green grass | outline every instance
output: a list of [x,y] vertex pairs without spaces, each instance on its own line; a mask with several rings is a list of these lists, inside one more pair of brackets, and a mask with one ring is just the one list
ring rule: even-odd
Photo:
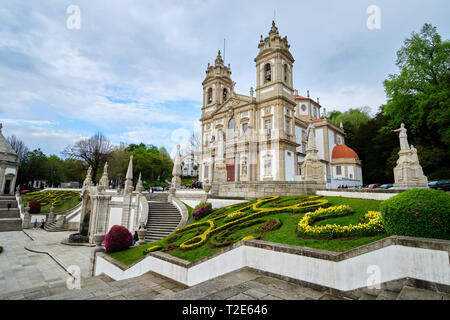
[[[78,195],[76,197],[75,194],[79,194],[77,193],[79,192],[71,191],[46,191],[41,193],[44,194],[51,192],[55,194],[72,193],[74,194],[73,198],[65,200],[62,200],[62,204],[58,206],[54,206],[54,213],[58,213],[66,211],[76,206],[80,203]],[[34,196],[25,194],[21,196],[22,198],[23,207],[26,207],[28,201]],[[43,206],[41,206],[41,210],[40,214],[48,214],[50,211],[51,203],[48,204]]]
[[185,203],[183,201],[183,203],[186,207],[188,211],[188,220],[190,220],[192,216],[192,214],[194,210],[195,209]]
[[[350,239],[309,239],[301,238],[297,235],[296,231],[298,223],[305,214],[280,213],[265,216],[279,218],[282,222],[282,226],[277,230],[269,232],[263,233],[261,239],[267,241],[298,246],[302,246],[338,252],[346,251],[378,240],[388,236],[385,234],[367,237],[357,237]],[[317,225],[334,224],[344,225],[353,224],[358,224],[363,216],[369,211],[378,211],[381,201],[336,197],[322,197],[329,201],[332,206],[337,205],[348,204],[355,211],[354,215],[343,217],[324,220],[318,222]],[[213,246],[209,239],[205,244],[200,247],[189,250],[183,250],[178,248],[167,252],[172,255],[190,261],[195,261],[211,254],[221,249]],[[167,247],[166,240],[174,236],[173,235],[153,243],[133,248],[123,251],[110,254],[113,258],[127,265],[131,264],[135,261],[143,256],[143,251],[147,248],[158,244]],[[222,209],[213,210],[212,214],[195,222],[208,221],[215,213],[220,212],[221,214],[230,213],[239,208],[255,202],[255,200],[250,202],[237,204],[226,210]],[[251,226],[246,228],[238,230],[231,235],[232,240],[238,241],[249,234],[254,234],[255,226]],[[207,227],[194,228],[193,230],[169,245],[178,245],[196,235],[196,231],[200,228],[203,232]],[[293,200],[292,197],[281,197],[284,201],[279,205],[286,206],[294,204],[299,200]],[[216,226],[220,226],[227,222],[222,219],[215,222]],[[270,208],[269,203],[260,207]]]

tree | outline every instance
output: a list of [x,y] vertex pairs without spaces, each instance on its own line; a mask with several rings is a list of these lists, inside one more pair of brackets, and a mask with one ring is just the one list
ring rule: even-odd
[[51,155],[51,156],[47,158],[46,165],[46,180],[50,186],[54,187],[58,187],[59,185],[63,179],[63,161],[59,157],[55,155]]
[[129,149],[129,145],[128,148],[125,144],[121,144],[112,150],[108,159],[109,169],[109,173],[108,171],[109,176],[112,180],[115,187],[121,184],[125,179],[126,172],[128,167],[130,154]]
[[87,167],[86,166],[81,160],[77,159],[68,158],[64,160],[62,164],[63,180],[69,182],[78,182],[82,183],[84,181],[86,174]]
[[112,144],[102,133],[98,132],[90,138],[80,140],[73,145],[68,147],[63,151],[63,155],[67,156],[71,158],[78,159],[82,160],[92,167],[92,179],[94,182],[97,181],[97,174],[98,170],[102,164],[104,164],[107,159],[113,148]]
[[333,111],[329,113],[328,120],[335,125],[339,126],[341,121],[342,121],[346,135],[345,136],[346,145],[354,149],[357,142],[358,137],[356,134],[357,129],[362,125],[367,123],[371,119],[369,106],[362,108],[350,109],[345,112]]
[[25,144],[21,139],[14,135],[7,137],[7,140],[14,150],[19,157],[20,162],[21,161],[29,151]]
[[[399,127],[403,121],[408,129],[408,137],[411,144],[425,151],[419,155],[425,174],[441,171],[444,179],[450,172],[448,164],[450,159],[450,44],[448,40],[442,41],[435,27],[430,24],[425,24],[419,34],[413,32],[410,38],[406,39],[397,54],[396,64],[400,70],[398,74],[390,75],[384,82],[385,89],[388,97],[388,102],[383,108],[383,112],[388,118],[388,123],[383,129],[386,133]],[[423,156],[431,153],[425,150],[433,150],[433,156]]]
[[39,149],[36,149],[31,152],[27,152],[23,158],[19,166],[17,184],[21,185],[22,188],[29,185],[29,182],[32,182],[36,180],[47,180],[48,168],[47,158],[43,152]]

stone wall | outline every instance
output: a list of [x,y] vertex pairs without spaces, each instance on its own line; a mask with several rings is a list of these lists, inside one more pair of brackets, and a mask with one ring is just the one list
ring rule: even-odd
[[[163,252],[150,253],[129,266],[123,265],[105,254],[99,254],[95,268],[95,276],[103,273],[116,280],[133,278],[151,271],[188,286],[192,286],[242,268],[247,267],[294,281],[299,281],[303,284],[308,283],[313,286],[346,292],[366,287],[371,279],[370,285],[387,283],[401,279],[418,279],[437,287],[442,292],[450,292],[450,274],[449,263],[450,241],[407,237],[392,236],[345,252],[335,252],[275,243],[258,240],[247,240],[239,242],[194,262],[187,261]],[[379,277],[372,278],[374,266]]]
[[338,190],[334,189],[332,190],[317,190],[316,193],[317,195],[342,197],[351,198],[367,199],[383,201],[388,199],[398,194],[404,190],[365,190],[361,189],[355,190],[344,190],[346,189]]
[[212,198],[223,198],[246,199],[250,200],[270,196],[292,196],[309,194],[310,195],[314,195],[318,189],[324,189],[326,185],[317,182],[301,181],[259,181],[257,182],[230,182],[218,184],[213,184],[210,193]]

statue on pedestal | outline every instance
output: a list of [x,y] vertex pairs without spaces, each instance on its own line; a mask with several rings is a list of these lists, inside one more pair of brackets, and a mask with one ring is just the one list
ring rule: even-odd
[[428,188],[428,180],[426,176],[424,176],[422,168],[420,164],[416,148],[412,144],[410,148],[407,138],[407,130],[404,124],[402,123],[400,128],[392,131],[395,132],[399,132],[400,145],[399,158],[397,161],[397,165],[394,169],[394,180],[395,178],[394,188],[399,189],[424,188]]
[[324,170],[323,165],[320,161],[318,154],[318,150],[316,146],[315,135],[315,127],[311,119],[306,132],[307,140],[306,156],[302,165],[301,170],[301,175],[302,181],[312,181],[321,183],[325,184]]

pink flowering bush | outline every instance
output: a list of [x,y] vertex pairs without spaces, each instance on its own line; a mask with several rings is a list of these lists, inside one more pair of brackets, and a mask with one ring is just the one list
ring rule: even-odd
[[105,248],[108,253],[114,252],[121,251],[128,248],[128,247],[132,246],[133,242],[133,237],[130,231],[126,228],[118,225],[114,225],[106,235],[105,238]]
[[200,204],[196,206],[194,212],[193,211],[193,216],[195,220],[198,220],[208,215],[212,212],[212,204],[210,203],[200,203]]
[[384,227],[388,234],[450,240],[450,195],[442,190],[426,189],[413,189],[401,193],[387,200],[383,201],[380,207]]

